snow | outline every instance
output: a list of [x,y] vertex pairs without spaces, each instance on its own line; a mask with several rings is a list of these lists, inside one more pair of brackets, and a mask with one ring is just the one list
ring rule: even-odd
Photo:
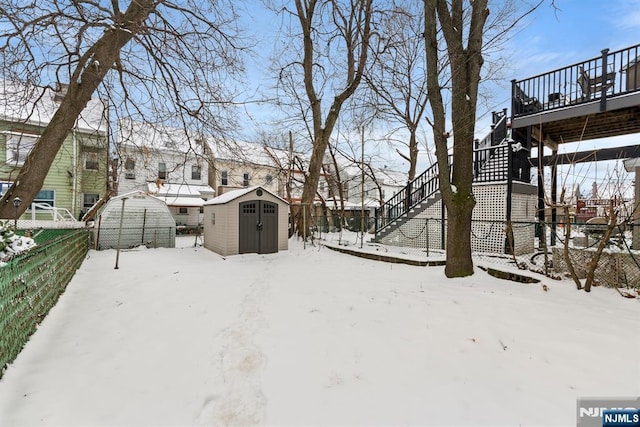
[[91,251],[62,296],[0,382],[0,425],[137,425],[575,425],[577,397],[640,395],[640,300],[621,298],[615,290],[597,287],[590,293],[578,292],[570,281],[545,280],[535,285],[495,279],[477,268],[473,277],[446,280],[442,267],[418,267],[373,261],[335,252],[328,248],[291,239],[288,251],[266,255],[250,254],[222,257],[197,245],[194,236],[175,239],[179,247],[120,251],[119,270],[114,269],[116,251]]
[[[56,100],[56,92],[49,88],[26,85],[20,82],[5,80],[0,80],[0,118],[7,121],[18,122],[40,126],[47,126],[61,103]],[[105,104],[101,99],[91,98],[77,119],[75,128],[80,131],[89,133],[98,132],[106,136],[108,123],[105,119]]]
[[249,187],[233,190],[228,191],[214,198],[208,200],[204,202],[204,205],[216,205],[225,204],[229,202],[252,192],[258,189],[260,189],[265,192],[266,192],[288,204],[288,202],[270,191],[260,186],[251,186]]
[[0,267],[5,266],[7,261],[14,257],[35,247],[36,245],[35,241],[29,237],[15,235],[12,226],[8,225],[3,221],[0,221]]

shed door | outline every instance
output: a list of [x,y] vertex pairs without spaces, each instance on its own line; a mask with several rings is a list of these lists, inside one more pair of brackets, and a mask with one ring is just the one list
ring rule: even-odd
[[278,246],[278,208],[277,204],[265,201],[254,200],[245,202],[239,204],[239,253],[272,253],[277,252]]

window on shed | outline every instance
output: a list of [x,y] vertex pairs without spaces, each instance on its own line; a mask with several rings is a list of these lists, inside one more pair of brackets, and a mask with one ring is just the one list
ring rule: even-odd
[[85,151],[84,154],[84,169],[87,170],[98,170],[99,168],[99,156],[97,152],[91,152]]
[[249,175],[249,173],[245,172],[243,175],[243,185],[244,187],[248,187],[250,182]]
[[6,159],[7,163],[17,166],[22,166],[24,163],[30,150],[35,144],[38,138],[37,136],[31,135],[12,133],[6,133]]
[[162,162],[159,162],[158,165],[158,178],[163,180],[167,179],[167,174],[166,163]]
[[178,213],[182,215],[188,214],[188,208],[184,207],[179,207],[179,209]]
[[201,178],[201,167],[198,165],[192,165],[191,172],[191,179],[194,180],[200,180]]
[[127,158],[125,161],[124,167],[125,171],[125,179],[135,179],[135,161],[131,158]]
[[226,186],[228,185],[228,172],[226,171],[221,171],[221,185]]

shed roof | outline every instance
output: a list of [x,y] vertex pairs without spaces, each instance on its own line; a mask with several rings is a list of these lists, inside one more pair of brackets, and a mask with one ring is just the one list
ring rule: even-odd
[[209,200],[204,203],[204,205],[214,205],[225,204],[230,202],[246,194],[248,194],[255,190],[260,189],[287,204],[289,203],[273,193],[261,186],[252,186],[246,188],[235,190],[230,191],[219,196]]

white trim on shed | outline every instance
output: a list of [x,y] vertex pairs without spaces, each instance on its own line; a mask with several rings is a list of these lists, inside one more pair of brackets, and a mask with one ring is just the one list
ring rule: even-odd
[[[288,222],[289,206],[286,201],[261,186],[253,186],[225,193],[204,203],[204,247],[225,256],[243,253],[270,253],[288,249]],[[247,233],[255,232],[255,246],[246,243],[246,238]]]

